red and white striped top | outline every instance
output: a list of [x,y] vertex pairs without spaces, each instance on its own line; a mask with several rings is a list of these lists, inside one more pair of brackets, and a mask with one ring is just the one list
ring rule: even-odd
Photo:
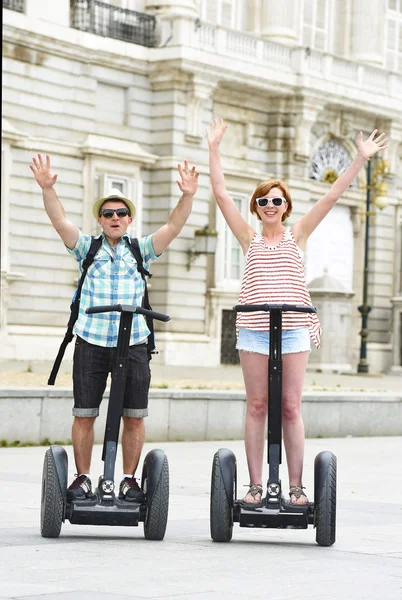
[[[283,303],[308,306],[312,304],[309,292],[306,284],[303,263],[303,252],[297,245],[290,227],[285,229],[281,242],[276,246],[268,246],[261,233],[257,233],[252,240],[245,256],[246,264],[239,297],[239,304]],[[308,326],[311,340],[319,348],[322,328],[316,314],[308,313],[284,312],[282,316],[282,326],[284,331]],[[269,331],[269,312],[237,312],[236,325],[237,330],[243,328],[265,331]]]

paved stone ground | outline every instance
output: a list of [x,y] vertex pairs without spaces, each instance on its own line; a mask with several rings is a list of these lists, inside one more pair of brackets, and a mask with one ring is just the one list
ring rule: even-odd
[[[244,389],[241,367],[226,365],[213,368],[205,367],[181,367],[158,365],[154,359],[151,363],[152,377],[151,386],[161,388],[179,388],[228,389]],[[402,388],[402,374],[372,374],[364,375],[352,373],[348,374],[312,372],[307,372],[304,387],[305,391],[357,391],[400,392]],[[47,385],[47,379],[51,369],[51,363],[47,361],[26,362],[20,361],[0,361],[0,387],[39,387]],[[64,360],[56,382],[56,387],[71,387],[71,362]]]
[[[324,449],[332,450],[338,456],[338,523],[336,544],[329,549],[316,546],[314,531],[251,530],[241,529],[236,524],[232,543],[215,545],[209,537],[209,487],[212,456],[218,447],[230,447],[238,457],[239,485],[247,482],[246,466],[242,442],[163,443],[163,447],[169,459],[171,480],[169,523],[164,542],[152,542],[144,540],[142,528],[117,528],[64,525],[58,540],[41,539],[39,532],[40,483],[44,448],[0,448],[0,599],[59,600],[95,599],[232,600],[263,598],[271,600],[309,599],[338,600],[352,599],[363,600],[400,600],[402,596],[402,479],[400,475],[400,458],[402,454],[402,438],[365,438],[306,440],[305,482],[311,494],[313,487],[313,465],[315,454]],[[93,481],[101,473],[100,448],[94,448]],[[69,447],[70,475],[74,472]],[[120,477],[121,467],[120,458],[115,473]],[[148,443],[144,453],[156,446]],[[286,481],[286,473],[282,471],[282,480]]]

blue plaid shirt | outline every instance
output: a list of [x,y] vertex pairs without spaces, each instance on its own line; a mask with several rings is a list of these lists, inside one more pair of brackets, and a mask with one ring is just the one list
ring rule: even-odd
[[[145,284],[137,268],[137,264],[125,240],[130,237],[125,234],[116,247],[112,248],[102,233],[102,244],[95,257],[94,261],[88,270],[83,284],[79,309],[79,315],[73,332],[89,343],[105,347],[116,347],[117,343],[120,313],[114,312],[94,314],[86,314],[85,310],[91,306],[122,304],[141,306]],[[134,314],[130,341],[130,345],[146,342],[149,332],[145,319],[142,315]],[[80,273],[82,273],[82,263],[88,253],[91,243],[91,237],[80,233],[74,249],[67,249],[79,263]],[[149,270],[150,263],[157,258],[152,244],[152,235],[139,239],[139,246],[145,269]]]

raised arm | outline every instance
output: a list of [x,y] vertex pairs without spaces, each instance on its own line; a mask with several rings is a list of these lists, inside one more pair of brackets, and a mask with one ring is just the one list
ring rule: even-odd
[[178,168],[180,179],[176,181],[182,193],[182,195],[177,205],[168,218],[168,222],[155,232],[152,238],[153,245],[156,255],[161,254],[166,248],[181,231],[190,214],[192,207],[193,198],[198,188],[198,180],[199,174],[194,166],[189,171],[188,161],[184,160],[184,170],[179,163]]
[[44,206],[48,216],[54,227],[66,246],[71,249],[74,248],[78,238],[79,232],[78,228],[67,220],[64,209],[53,187],[56,182],[58,175],[52,176],[50,170],[50,158],[47,154],[44,162],[42,155],[38,153],[38,156],[33,158],[34,165],[30,165],[30,168],[33,173],[38,184],[42,190]]
[[363,134],[361,131],[358,137],[358,153],[344,173],[340,175],[331,187],[328,193],[319,200],[292,228],[293,234],[298,244],[303,247],[310,235],[333,207],[341,196],[349,187],[367,160],[379,151],[387,148],[388,138],[384,138],[384,132],[376,138],[377,130],[376,128],[365,142],[363,139]]
[[215,120],[210,125],[207,131],[207,136],[209,148],[209,158],[210,176],[213,192],[219,207],[228,225],[240,244],[245,254],[255,233],[253,229],[245,220],[241,215],[236,205],[231,197],[227,192],[221,165],[219,145],[228,126],[227,126],[221,118],[220,121]]

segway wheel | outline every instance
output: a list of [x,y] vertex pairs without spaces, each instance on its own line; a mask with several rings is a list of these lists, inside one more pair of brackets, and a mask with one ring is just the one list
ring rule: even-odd
[[[229,451],[221,450],[215,453],[212,466],[211,485],[210,508],[210,532],[212,540],[216,542],[228,542],[232,539],[233,527],[233,515],[234,491],[236,488],[236,465],[234,455]],[[223,468],[225,470],[229,484],[232,488],[229,494],[226,491],[223,473]]]
[[63,520],[64,506],[64,500],[60,487],[55,462],[51,448],[45,454],[43,470],[42,483],[41,512],[41,536],[47,538],[55,538],[59,537]]
[[315,490],[314,507],[315,517],[314,522],[316,529],[316,542],[321,546],[330,546],[335,543],[336,535],[336,493],[337,461],[336,456],[330,452],[322,452],[315,458]]
[[147,508],[144,523],[144,537],[149,540],[160,541],[164,539],[167,525],[169,500],[169,468],[167,458],[161,450],[154,450],[149,453],[145,459],[142,480],[142,487],[146,493],[147,499]]

